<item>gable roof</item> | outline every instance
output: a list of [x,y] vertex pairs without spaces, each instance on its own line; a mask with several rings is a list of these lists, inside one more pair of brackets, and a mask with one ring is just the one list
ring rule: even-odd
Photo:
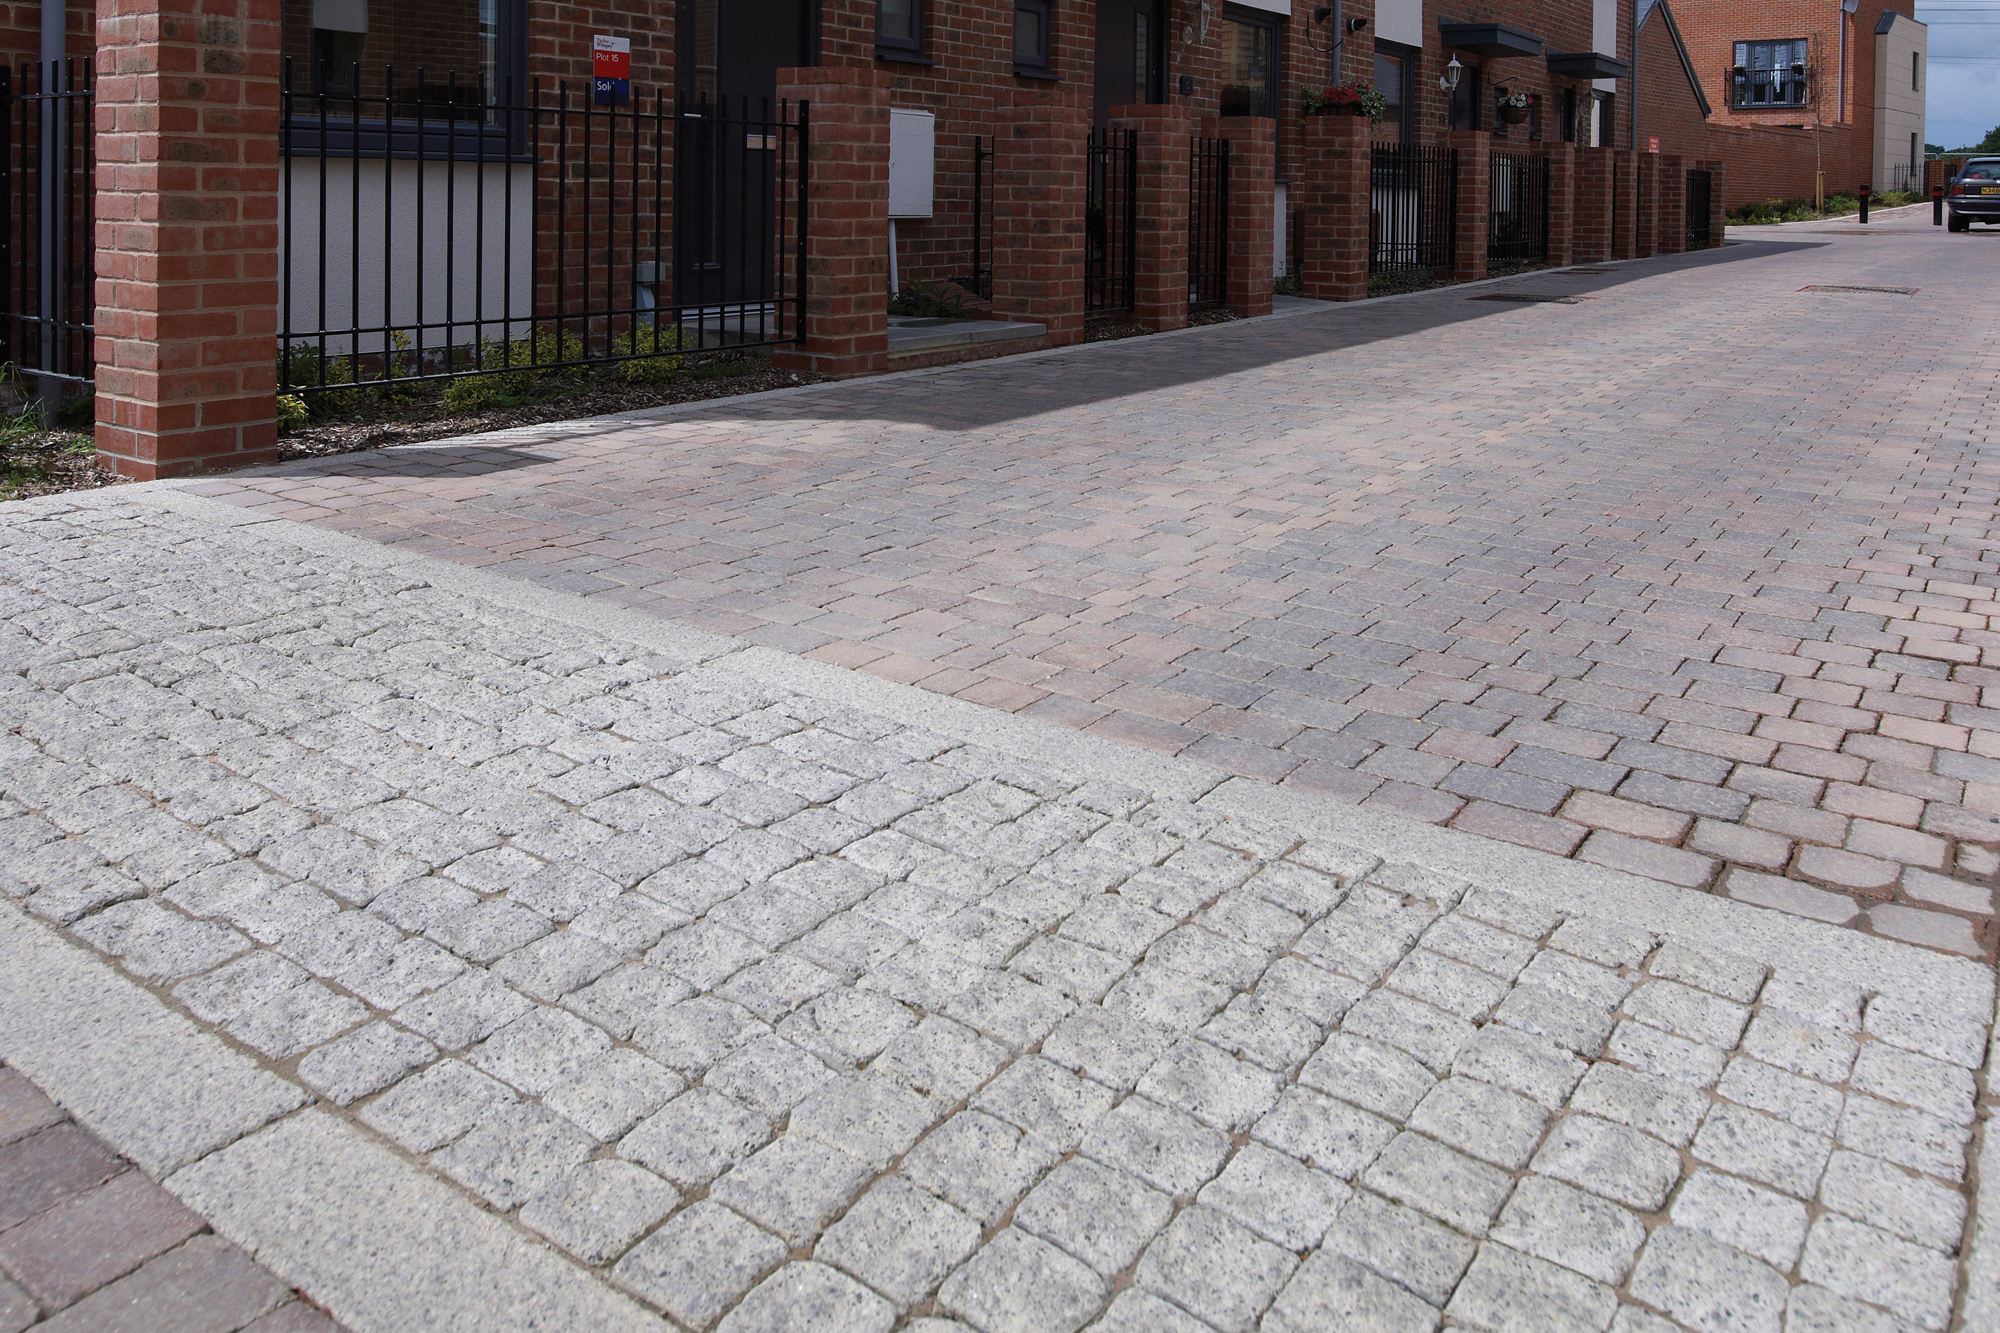
[[1665,23],[1667,33],[1677,54],[1690,87],[1705,118],[1711,114],[1712,108],[1693,65],[1686,46],[1666,0],[1638,0],[1634,30],[1636,43],[1638,33],[1657,13]]

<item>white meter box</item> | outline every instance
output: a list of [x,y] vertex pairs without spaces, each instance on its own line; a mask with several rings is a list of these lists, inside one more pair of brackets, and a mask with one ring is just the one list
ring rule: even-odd
[[931,111],[891,109],[889,203],[888,213],[891,218],[930,218],[933,213],[935,159],[935,116]]

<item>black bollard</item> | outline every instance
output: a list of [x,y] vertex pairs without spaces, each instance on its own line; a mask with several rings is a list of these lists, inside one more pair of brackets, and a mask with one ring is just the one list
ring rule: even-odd
[[1871,191],[1869,187],[1863,186],[1857,192],[1859,203],[1859,222],[1865,225],[1868,221],[1869,204]]
[[1942,185],[1931,186],[1931,192],[1933,207],[1933,226],[1941,226],[1944,222],[1946,188]]

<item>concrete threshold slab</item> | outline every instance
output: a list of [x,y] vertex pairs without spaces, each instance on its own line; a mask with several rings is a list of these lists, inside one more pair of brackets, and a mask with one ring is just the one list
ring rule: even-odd
[[[637,1303],[360,1128],[317,1105],[289,1074],[191,1022],[159,995],[17,908],[0,903],[0,1052],[118,1150],[135,1158],[218,1229],[360,1333],[397,1329],[636,1329],[666,1326]],[[25,514],[150,512],[215,541],[252,540],[386,574],[506,612],[646,649],[677,664],[677,687],[726,693],[751,682],[907,724],[1047,770],[1125,787],[1227,823],[1241,846],[1297,841],[1389,862],[1387,880],[1465,885],[1568,917],[1758,960],[1764,966],[1854,991],[1897,1008],[1909,1032],[1937,1031],[1960,1050],[1976,1030],[1993,1069],[1994,970],[1983,964],[1235,777],[1192,760],[1172,758],[437,559],[258,514],[185,492],[181,483],[156,483],[26,503]],[[2000,1328],[2000,1187],[1979,1173],[1973,1241],[1961,1264],[1953,1329]]]
[[891,357],[921,352],[928,352],[1017,341],[1031,341],[1044,335],[1047,327],[1039,323],[1019,323],[993,320],[923,321],[896,322],[892,320],[888,329],[888,350]]

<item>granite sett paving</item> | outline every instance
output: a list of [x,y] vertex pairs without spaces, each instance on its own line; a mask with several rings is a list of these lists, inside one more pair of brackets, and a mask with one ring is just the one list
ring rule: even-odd
[[1020,1330],[1204,1329],[1975,1330],[2000,1319],[2000,1187],[1978,1187],[1996,994],[1991,965],[1265,783],[506,578],[151,486],[0,509],[0,1058],[69,1112],[70,1127],[11,1082],[0,1105],[30,1136],[75,1135],[38,1176],[0,1171],[0,1209],[48,1211],[56,1191],[106,1190],[122,1153],[165,1193],[149,1246],[206,1221],[228,1242],[351,1329]]
[[[812,390],[641,419],[588,423],[288,465],[197,485],[222,500],[501,573],[1340,800],[1942,949],[1992,958],[2000,850],[2000,695],[1993,436],[1999,314],[1960,295],[2000,258],[1987,235],[1948,235],[1919,212],[1731,233],[1744,242],[1698,255],[1513,278],[1501,289],[1577,296],[1576,304],[1477,302],[1460,290]],[[1815,285],[1917,287],[1915,296],[1805,290]]]

